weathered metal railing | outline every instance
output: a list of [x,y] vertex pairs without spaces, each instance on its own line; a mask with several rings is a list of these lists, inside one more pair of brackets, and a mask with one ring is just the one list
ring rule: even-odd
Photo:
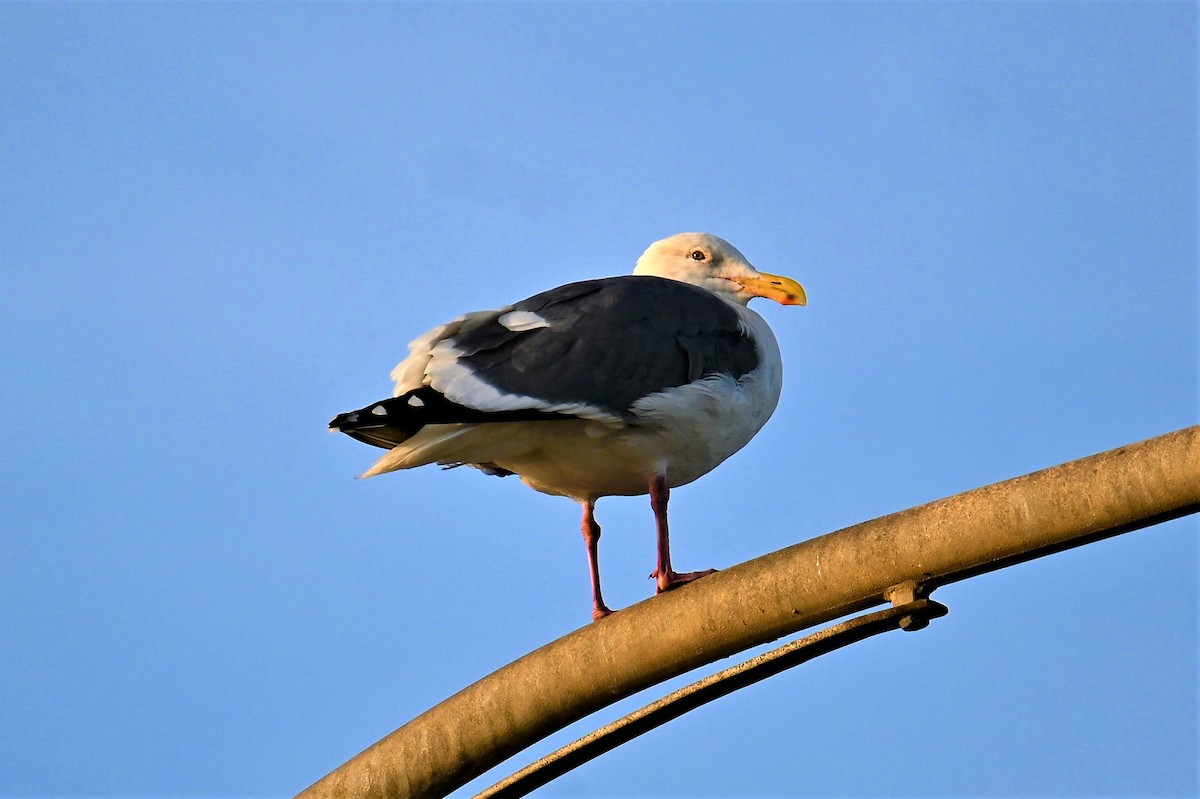
[[907,582],[924,590],[1154,524],[1200,510],[1200,426],[1193,427],[977,489],[811,539],[730,568],[681,589],[638,604],[574,632],[512,662],[413,719],[300,794],[303,799],[331,797],[441,797],[538,740],[599,709],[657,683],[732,654],[886,601],[885,593]]

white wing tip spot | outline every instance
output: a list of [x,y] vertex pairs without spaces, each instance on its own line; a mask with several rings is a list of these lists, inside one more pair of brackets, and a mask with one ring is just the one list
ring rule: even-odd
[[407,404],[412,407],[420,408],[425,406],[425,402],[419,397],[414,395],[408,399]]
[[371,410],[371,414],[379,416],[384,416],[388,415],[388,410],[382,405],[375,405]]

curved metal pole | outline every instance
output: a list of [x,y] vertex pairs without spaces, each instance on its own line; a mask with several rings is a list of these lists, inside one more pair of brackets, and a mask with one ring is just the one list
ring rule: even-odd
[[620,745],[710,702],[820,656],[887,631],[907,628],[905,622],[916,620],[920,627],[926,626],[929,619],[947,614],[946,607],[929,599],[921,598],[883,610],[858,616],[814,633],[690,684],[561,748],[476,795],[472,799],[517,799]]
[[933,587],[1143,527],[1200,510],[1200,425],[977,489],[811,539],[717,573],[684,588],[652,598],[574,632],[512,662],[413,719],[300,794],[305,799],[329,797],[441,797],[538,740],[595,711],[647,687],[728,655],[883,602],[887,588],[913,579]]

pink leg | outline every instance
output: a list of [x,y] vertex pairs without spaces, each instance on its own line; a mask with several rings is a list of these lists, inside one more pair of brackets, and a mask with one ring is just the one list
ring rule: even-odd
[[712,569],[697,572],[679,573],[673,571],[670,560],[667,509],[669,493],[664,477],[658,476],[653,479],[650,484],[651,505],[655,515],[657,531],[657,569],[649,576],[657,580],[656,593],[663,593],[717,571]]
[[582,529],[587,551],[592,593],[593,609],[592,614],[594,622],[614,612],[604,604],[601,592],[598,558],[598,544],[601,534],[601,529],[594,516],[594,504],[591,500],[583,503]]

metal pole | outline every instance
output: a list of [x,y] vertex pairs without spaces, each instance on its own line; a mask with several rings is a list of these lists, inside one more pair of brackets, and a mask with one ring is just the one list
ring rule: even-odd
[[305,799],[332,797],[441,797],[538,740],[599,709],[654,684],[751,647],[883,602],[888,588],[913,579],[930,588],[1143,527],[1200,510],[1200,425],[977,489],[811,539],[720,572],[681,589],[638,604],[578,630],[512,662],[413,719],[300,794]]
[[945,615],[948,608],[932,600],[921,598],[895,605],[890,608],[861,615],[790,642],[771,651],[697,681],[623,717],[565,746],[476,795],[472,799],[518,799],[577,767],[633,739],[707,703],[818,657],[890,630],[904,629],[905,620],[917,620],[923,629],[931,618]]

